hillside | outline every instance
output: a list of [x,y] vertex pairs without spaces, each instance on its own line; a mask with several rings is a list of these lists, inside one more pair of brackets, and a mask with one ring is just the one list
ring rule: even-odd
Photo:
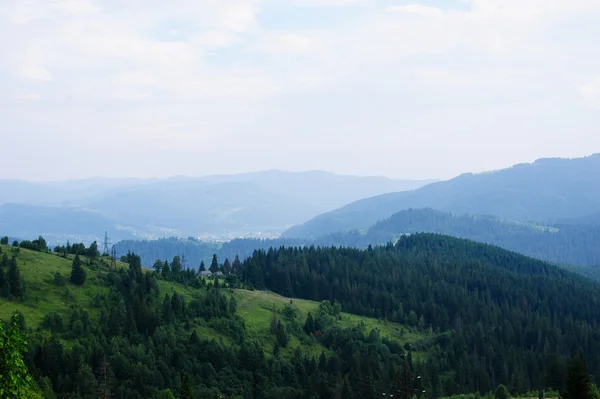
[[368,228],[378,221],[389,217],[396,212],[412,208],[431,208],[458,214],[489,215],[504,219],[520,221],[549,222],[564,219],[571,219],[583,217],[600,212],[600,203],[597,199],[600,195],[600,153],[585,158],[571,159],[541,159],[529,164],[520,164],[507,169],[479,174],[465,174],[451,180],[435,183],[410,192],[392,193],[361,200],[316,217],[303,224],[290,228],[281,235],[285,238],[314,238],[337,232]]
[[[383,193],[414,189],[431,181],[396,180],[378,177],[343,176],[324,172],[298,172],[267,171],[254,173],[193,178],[185,177],[146,180],[126,179],[94,179],[69,182],[38,183],[0,180],[0,205],[4,205],[0,214],[0,226],[5,233],[16,236],[33,237],[42,234],[64,241],[74,236],[77,241],[101,238],[107,230],[114,241],[136,237],[140,238],[177,236],[210,236],[224,238],[235,236],[279,233],[288,227],[358,199]],[[14,223],[14,220],[25,220],[23,224]],[[87,223],[79,222],[83,215]]]
[[[259,350],[263,361],[284,366],[295,359],[316,361],[321,357],[338,359],[339,348],[325,340],[333,334],[351,334],[350,342],[363,339],[366,346],[377,344],[382,348],[390,348],[396,357],[411,345],[415,347],[411,355],[416,362],[427,358],[426,349],[435,336],[429,332],[391,322],[345,313],[324,314],[320,303],[307,300],[285,298],[269,292],[210,288],[212,283],[192,286],[162,279],[148,291],[147,302],[154,296],[164,311],[163,299],[167,294],[169,309],[173,303],[173,324],[167,326],[164,312],[153,336],[154,342],[160,342],[163,333],[169,329],[183,340],[176,345],[186,345],[186,351],[190,350],[189,334],[198,336],[198,345],[210,345],[216,350],[237,356],[247,350]],[[178,392],[182,386],[164,381],[165,369],[157,370],[163,383],[143,383],[149,386],[136,388],[119,375],[121,368],[119,351],[129,351],[121,340],[126,337],[132,338],[127,312],[131,311],[139,330],[149,328],[142,318],[138,319],[137,308],[122,308],[123,314],[119,316],[119,309],[108,305],[122,289],[133,273],[131,265],[118,262],[116,271],[108,269],[108,259],[96,259],[86,266],[87,280],[83,286],[75,286],[68,281],[73,257],[65,258],[58,255],[0,246],[1,252],[15,258],[26,285],[26,296],[24,300],[7,300],[0,297],[0,319],[7,320],[14,311],[21,312],[29,329],[33,347],[39,347],[30,356],[48,356],[48,345],[60,345],[66,359],[82,348],[92,344],[91,335],[105,337],[120,348],[115,353],[113,348],[103,348],[113,371],[111,391],[118,397],[130,397],[135,392],[147,392],[141,397],[154,397],[164,388]],[[57,392],[68,392],[76,387],[85,391],[89,386],[62,382],[57,379],[62,370],[69,376],[67,360],[46,371],[44,362],[30,358],[32,367],[51,379],[53,390]],[[318,339],[306,334],[302,328],[309,312],[317,318],[322,313],[323,337]],[[242,386],[231,386],[231,369],[226,369],[221,377],[229,376],[224,381],[203,380],[205,386],[233,392],[246,389]],[[270,331],[274,316],[286,330],[285,341],[274,356],[273,351],[280,338]],[[97,389],[101,389],[100,373],[92,358],[88,357],[90,365],[87,381]],[[210,357],[199,363],[205,371],[208,365],[221,375],[218,357]],[[150,278],[153,274],[147,269],[137,278],[152,284]],[[177,313],[176,300],[181,301],[186,317]],[[119,317],[123,318],[123,329],[112,331]],[[85,361],[71,375],[78,375],[86,371]],[[60,337],[62,344],[56,343],[51,332]],[[63,284],[57,284],[57,273],[63,277]],[[257,372],[267,376],[275,372],[265,370]],[[178,368],[174,365],[170,374],[177,374]],[[270,398],[280,397],[276,389]],[[219,301],[228,305],[220,309]],[[133,363],[128,366],[132,369],[136,367]]]
[[355,231],[334,234],[315,240],[316,244],[326,246],[330,245],[365,248],[369,245],[384,245],[389,241],[395,242],[402,234],[411,234],[423,232],[444,234],[499,246],[529,256],[559,264],[570,265],[593,266],[600,265],[600,227],[589,225],[556,224],[547,226],[507,220],[486,216],[458,215],[431,209],[411,209],[399,212],[386,219],[378,222],[365,231]]
[[[434,331],[455,331],[450,340],[440,343],[435,357],[428,362],[433,389],[440,380],[439,392],[444,394],[473,391],[488,392],[497,383],[509,383],[511,392],[526,392],[543,386],[560,387],[560,371],[574,350],[592,354],[600,350],[600,338],[593,332],[600,313],[600,285],[550,264],[492,246],[446,236],[427,234],[417,234],[401,238],[397,244],[366,250],[335,248],[280,249],[257,253],[244,262],[242,278],[257,289],[269,289],[282,294],[319,301],[334,298],[353,313],[431,326]],[[600,376],[600,361],[589,356],[590,373]]]

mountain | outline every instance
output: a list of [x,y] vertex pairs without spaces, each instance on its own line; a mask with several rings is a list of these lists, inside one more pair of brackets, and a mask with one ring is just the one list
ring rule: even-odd
[[98,212],[64,207],[55,207],[17,204],[5,204],[0,206],[0,231],[4,235],[9,235],[26,239],[35,238],[39,235],[43,235],[51,244],[59,243],[63,245],[66,240],[90,242],[100,239],[106,229],[116,232],[123,238],[134,238],[134,234]]
[[600,251],[600,227],[591,225],[579,225],[565,224],[543,225],[511,221],[488,216],[456,215],[431,209],[412,209],[396,213],[389,218],[378,222],[366,231],[353,231],[333,234],[314,240],[315,244],[325,246],[341,246],[365,248],[369,245],[384,245],[389,242],[394,242],[402,235],[420,233],[437,233],[476,241],[494,245],[539,259],[563,265],[593,266],[590,268],[575,268],[575,270],[589,275],[593,271],[595,279],[600,276]]
[[[79,217],[95,218],[84,228],[86,237],[93,230],[98,237],[107,229],[114,240],[136,237],[197,236],[203,235],[225,238],[263,233],[277,234],[290,226],[360,198],[392,191],[411,189],[425,185],[428,181],[396,180],[378,177],[342,176],[324,172],[297,172],[267,171],[248,174],[144,180],[127,179],[123,180],[97,179],[52,183],[35,183],[12,181],[1,181],[0,202],[12,208],[0,214],[0,231],[7,234],[23,236],[74,234],[81,228],[62,229],[61,225],[80,226]],[[45,224],[49,213],[61,214],[62,222]],[[12,219],[27,219],[27,226],[14,226]],[[48,229],[52,225],[56,230]]]
[[[139,256],[130,254],[115,264],[96,254],[79,258],[0,245],[0,318],[6,320],[18,310],[14,321],[19,330],[8,335],[6,350],[13,351],[13,338],[27,335],[27,343],[10,360],[23,358],[43,397],[71,397],[168,398],[177,397],[295,399],[306,398],[376,398],[402,386],[404,378],[420,380],[417,388],[435,397],[479,391],[487,394],[503,383],[516,396],[541,387],[563,389],[571,353],[585,353],[593,379],[600,377],[600,337],[595,328],[600,315],[600,285],[552,265],[496,247],[441,235],[418,234],[401,238],[397,244],[365,250],[342,248],[285,248],[256,252],[243,263],[233,265],[224,278],[204,278],[181,268],[177,257],[159,272],[141,269]],[[83,281],[72,278],[74,271],[83,272]]]
[[281,235],[285,238],[312,238],[336,232],[367,228],[399,211],[414,208],[430,208],[460,214],[489,215],[511,220],[544,222],[585,217],[585,216],[600,213],[600,153],[588,157],[573,159],[541,159],[529,164],[519,164],[507,169],[476,174],[464,174],[451,180],[434,183],[412,191],[385,194],[357,201],[335,210],[318,216],[303,224],[290,228]]

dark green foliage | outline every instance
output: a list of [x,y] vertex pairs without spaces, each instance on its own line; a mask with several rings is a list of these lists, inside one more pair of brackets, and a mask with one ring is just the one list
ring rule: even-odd
[[10,287],[10,295],[14,298],[21,298],[24,294],[24,289],[23,285],[24,283],[21,276],[20,272],[18,268],[16,258],[13,256],[9,262],[8,275],[8,283]]
[[586,361],[580,353],[577,353],[572,359],[569,366],[565,388],[560,395],[562,399],[591,399],[590,381],[588,373],[588,369]]
[[38,239],[32,241],[24,240],[20,242],[19,246],[22,248],[41,252],[47,252],[48,250],[47,244],[45,239],[41,236],[39,236]]
[[16,240],[14,240],[12,244],[13,247],[19,247],[19,242]]
[[211,264],[209,270],[211,273],[215,273],[219,271],[220,269],[217,257],[216,253],[215,255],[214,253],[212,259]]
[[22,331],[24,327],[18,315],[16,313],[11,319],[10,325],[7,330],[0,319],[0,397],[4,399],[19,399],[39,397],[31,391],[32,385],[32,379],[28,371],[23,359],[27,349],[27,343],[24,335]]
[[501,384],[501,385],[498,386],[495,391],[494,394],[495,399],[510,399],[510,394],[506,386]]
[[597,244],[600,240],[600,226],[560,224],[540,225],[512,222],[487,216],[456,215],[431,209],[411,209],[394,214],[389,218],[378,222],[365,233],[357,231],[334,234],[314,240],[315,244],[323,246],[340,246],[365,248],[369,245],[384,245],[388,242],[396,240],[399,235],[423,232],[444,234],[491,244],[537,258],[561,264],[590,265],[600,265],[600,248]]
[[3,236],[5,237],[0,238],[0,245],[8,245],[9,243],[9,237],[7,236]]
[[70,278],[71,283],[75,285],[82,285],[85,283],[86,275],[85,271],[83,268],[83,264],[81,260],[77,254],[72,264],[72,268]]
[[57,271],[54,275],[53,280],[53,284],[57,286],[63,286],[66,284],[66,280],[64,276],[63,276],[58,272]]
[[[245,283],[258,289],[268,289],[281,294],[319,301],[338,300],[345,311],[385,319],[406,319],[410,325],[442,332],[454,330],[456,334],[439,336],[435,372],[424,373],[424,379],[436,390],[441,387],[443,394],[478,391],[489,392],[495,388],[493,382],[506,384],[511,391],[519,393],[538,388],[555,372],[551,387],[561,388],[561,367],[571,347],[589,353],[600,353],[600,338],[594,333],[595,320],[600,319],[600,289],[596,284],[554,266],[491,246],[439,235],[418,234],[402,238],[397,244],[365,251],[341,248],[286,248],[257,252],[244,262],[242,277]],[[326,318],[309,315],[305,323],[305,331],[310,334],[327,326]],[[592,358],[594,373],[600,377],[600,359]],[[446,377],[451,370],[463,370],[452,378]],[[329,306],[323,305],[320,312],[328,313]],[[485,358],[473,357],[473,353],[484,354]]]

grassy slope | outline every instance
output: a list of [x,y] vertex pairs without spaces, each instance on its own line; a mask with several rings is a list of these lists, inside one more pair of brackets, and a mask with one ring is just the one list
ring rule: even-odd
[[[89,305],[98,292],[108,292],[108,288],[102,285],[97,276],[98,272],[86,268],[87,276],[86,284],[80,288],[68,282],[71,270],[72,256],[69,260],[56,255],[20,249],[16,255],[19,268],[27,284],[28,296],[27,301],[10,301],[0,298],[0,319],[7,320],[16,309],[24,314],[27,324],[34,329],[38,327],[46,314],[53,311],[60,313],[67,322],[73,310],[85,307],[93,321],[98,319],[98,311]],[[273,314],[291,300],[266,291],[228,290],[222,292],[229,297],[234,296],[238,304],[238,314],[245,320],[247,340],[258,342],[267,353],[271,352],[275,339],[268,331]],[[378,329],[383,337],[387,337],[403,344],[419,341],[427,337],[423,334],[413,332],[407,327],[398,324],[381,321],[371,318],[342,313],[341,320],[335,321],[338,327],[356,327],[362,324],[366,335],[373,328]],[[300,346],[303,352],[318,356],[324,348],[314,339],[307,339],[301,342],[295,337],[291,337],[290,346],[281,352],[287,355]],[[160,280],[159,284],[161,296],[176,291],[184,296],[188,303],[195,294],[204,292],[178,284]],[[292,299],[292,303],[299,311],[298,321],[302,324],[309,312],[317,313],[319,303],[313,301]],[[225,343],[232,343],[229,339],[211,328],[202,320],[196,320],[193,324],[201,337],[218,340],[222,337]],[[68,283],[60,288],[52,283],[56,272],[60,273]],[[8,252],[9,256],[15,253],[11,247],[0,246],[3,252]],[[424,353],[413,353],[416,358],[424,356]],[[117,267],[126,267],[126,264],[118,263]]]

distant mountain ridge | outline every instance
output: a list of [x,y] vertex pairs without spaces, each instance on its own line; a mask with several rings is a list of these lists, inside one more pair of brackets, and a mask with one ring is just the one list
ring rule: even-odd
[[291,228],[281,235],[285,238],[313,238],[341,231],[367,228],[378,221],[386,218],[397,212],[412,208],[431,208],[458,214],[491,215],[512,220],[541,222],[580,218],[600,212],[600,153],[588,157],[572,159],[541,159],[529,164],[520,164],[506,169],[476,174],[464,174],[450,180],[434,183],[412,191],[385,194],[360,200],[330,212],[318,216],[305,223]]
[[[68,182],[35,183],[0,179],[0,232],[23,237],[35,236],[41,234],[57,237],[80,234],[87,237],[94,232],[100,238],[107,229],[114,241],[119,239],[209,235],[226,238],[240,235],[264,233],[279,233],[288,227],[357,199],[392,191],[414,189],[430,182],[371,177],[344,176],[326,172],[286,172],[274,170],[270,171],[231,175],[218,175],[202,177],[177,177],[166,179],[104,179],[98,178]],[[81,226],[84,219],[87,226]]]

